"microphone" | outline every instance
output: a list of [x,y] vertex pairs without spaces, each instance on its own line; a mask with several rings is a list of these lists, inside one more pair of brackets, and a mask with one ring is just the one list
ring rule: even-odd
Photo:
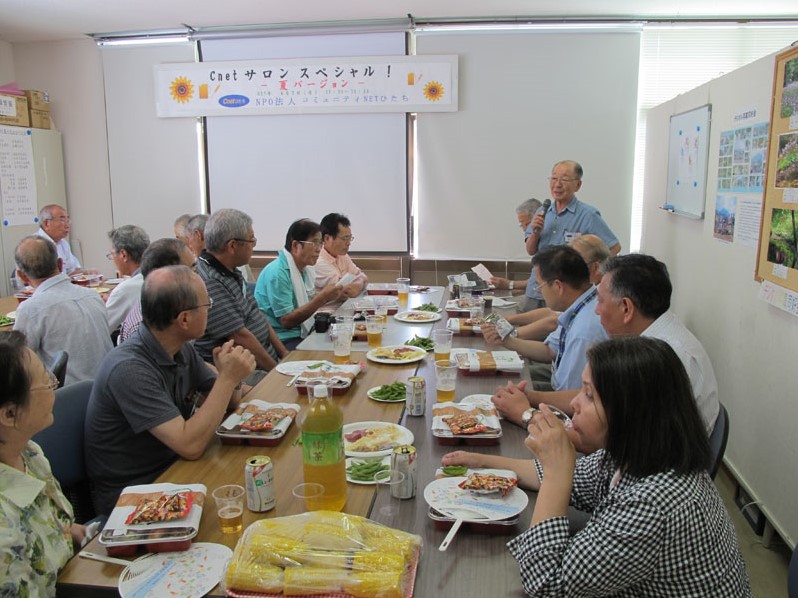
[[[551,205],[551,200],[549,199],[544,200],[544,201],[542,205],[542,209],[545,220],[545,215],[550,207]],[[534,227],[533,232],[536,236],[540,233],[541,229],[540,227]]]

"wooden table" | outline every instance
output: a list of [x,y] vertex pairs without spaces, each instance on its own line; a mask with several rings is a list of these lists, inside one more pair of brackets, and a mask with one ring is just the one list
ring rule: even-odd
[[[376,492],[376,487],[350,484],[344,511],[420,535],[424,542],[415,583],[415,596],[455,595],[468,596],[479,595],[522,596],[518,568],[504,544],[529,526],[531,509],[522,514],[520,523],[505,535],[478,535],[462,528],[446,553],[436,550],[446,533],[437,530],[428,516],[428,508],[423,498],[424,487],[431,481],[443,455],[458,448],[439,445],[430,432],[432,406],[435,402],[434,362],[429,355],[423,362],[407,365],[386,365],[370,363],[347,394],[334,399],[343,408],[345,423],[374,420],[400,422],[414,433],[417,452],[417,493],[414,499],[399,502],[398,514],[388,519],[380,514],[381,507],[391,499],[387,491]],[[304,512],[304,504],[292,496],[291,489],[302,480],[302,449],[292,443],[299,434],[299,426],[293,424],[278,447],[223,446],[215,439],[201,459],[194,461],[177,460],[157,481],[179,483],[204,483],[209,490],[227,483],[243,484],[244,459],[260,453],[272,457],[275,469],[276,507],[267,513],[244,512],[245,527],[259,518],[284,516]],[[120,568],[76,557],[69,562],[57,581],[59,596],[115,595]],[[427,379],[427,413],[423,418],[404,415],[404,405],[374,402],[365,396],[369,388],[409,377],[417,373]],[[306,405],[307,398],[286,387],[287,377],[272,371],[252,392],[252,398]],[[487,447],[460,447],[469,450],[525,458],[530,456],[523,444],[525,432],[513,424],[503,423],[503,436],[499,445]],[[520,380],[518,376],[463,377],[457,379],[456,399],[479,393],[491,394],[508,379]],[[195,541],[222,543],[233,549],[241,534],[221,534],[214,509],[208,502]],[[454,336],[454,347],[485,348],[482,336]],[[331,358],[330,351],[300,351],[290,353],[288,360]],[[103,553],[104,549],[95,538],[89,546],[90,550]],[[365,353],[353,351],[353,360],[365,361]],[[407,326],[389,319],[389,328]],[[445,326],[445,315],[434,327]],[[218,586],[210,595],[223,595]],[[433,325],[426,325],[428,334]]]

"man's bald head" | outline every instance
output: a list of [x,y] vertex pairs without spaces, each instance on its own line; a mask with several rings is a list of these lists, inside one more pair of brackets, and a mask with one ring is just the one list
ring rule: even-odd
[[145,280],[142,290],[141,303],[143,322],[150,328],[154,330],[164,330],[168,328],[182,311],[193,308],[199,304],[198,285],[204,287],[202,280],[188,266],[176,265],[156,269],[149,273]]
[[15,259],[18,269],[26,276],[32,280],[39,280],[47,278],[59,273],[58,257],[55,245],[47,239],[33,234],[22,239],[18,244],[15,250]]

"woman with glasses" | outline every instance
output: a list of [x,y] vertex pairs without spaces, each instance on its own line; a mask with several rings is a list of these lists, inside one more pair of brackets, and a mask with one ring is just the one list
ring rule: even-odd
[[19,596],[55,596],[55,585],[58,572],[73,555],[75,544],[79,545],[85,535],[85,527],[74,523],[72,507],[63,494],[40,447],[30,438],[53,423],[53,407],[58,380],[44,366],[35,353],[26,347],[24,335],[19,332],[0,332],[0,594]]
[[[531,596],[706,596],[747,597],[752,595],[733,524],[707,471],[710,461],[710,445],[683,365],[669,345],[655,338],[636,337],[605,341],[590,348],[581,391],[572,401],[574,416],[568,427],[544,405],[530,420],[525,445],[538,457],[530,461],[459,452],[444,456],[443,465],[466,465],[470,467],[502,467],[517,471],[520,485],[538,491],[530,529],[507,544],[519,564],[524,591]],[[592,515],[585,527],[573,536],[569,536],[568,503]],[[576,448],[587,455],[577,461]]]

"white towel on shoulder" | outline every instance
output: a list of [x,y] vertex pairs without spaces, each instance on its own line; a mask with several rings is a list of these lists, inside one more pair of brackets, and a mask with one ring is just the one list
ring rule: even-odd
[[[294,294],[299,308],[308,303],[315,294],[315,289],[314,285],[315,277],[315,270],[311,265],[304,268],[307,277],[303,277],[300,271],[296,265],[293,257],[289,251],[281,249],[289,265],[290,275]],[[314,325],[314,316],[312,315],[300,324],[301,336],[303,339],[310,333]]]

